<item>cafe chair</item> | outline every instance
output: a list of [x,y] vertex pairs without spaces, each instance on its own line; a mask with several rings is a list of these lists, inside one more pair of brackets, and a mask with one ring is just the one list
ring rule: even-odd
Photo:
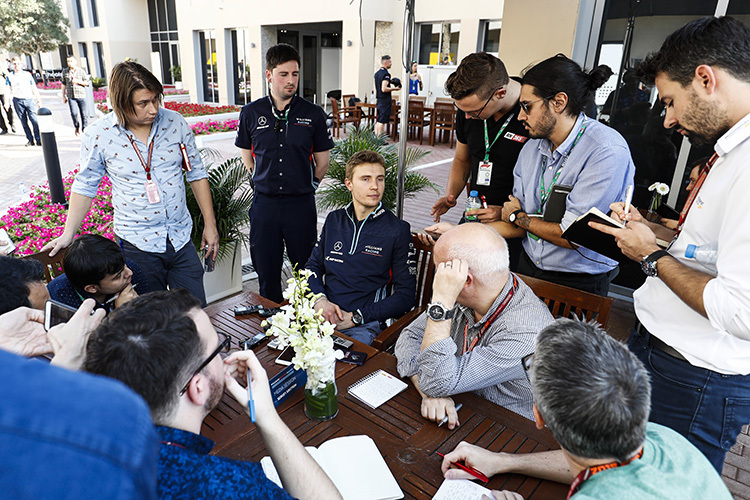
[[432,255],[433,245],[424,245],[414,233],[411,239],[414,247],[417,272],[416,277],[416,298],[415,307],[384,330],[373,340],[372,346],[383,351],[392,350],[402,330],[418,317],[426,308],[431,297],[435,267]]
[[588,320],[597,320],[603,328],[606,328],[613,299],[580,290],[524,275],[517,274],[548,307],[554,318],[584,318]]
[[419,142],[421,146],[423,142],[424,129],[430,125],[429,120],[425,118],[425,110],[424,101],[417,99],[409,99],[408,106],[408,132],[410,139],[415,134],[419,134]]
[[449,102],[436,101],[434,105],[434,123],[432,128],[431,126],[430,145],[434,147],[435,136],[439,130],[441,135],[440,139],[442,143],[445,141],[445,133],[447,132],[449,135],[450,148],[452,149],[454,144],[455,124],[455,107],[450,99]]
[[390,119],[388,125],[388,134],[395,142],[398,138],[398,131],[400,119],[399,120],[400,112],[400,105],[398,105],[396,100],[392,98],[391,114]]
[[332,111],[331,115],[333,128],[335,137],[339,137],[341,126],[345,128],[347,123],[352,123],[356,125],[360,125],[360,109],[355,106],[345,106],[339,107],[337,100],[331,96],[330,100],[332,107]]
[[50,257],[48,252],[41,252],[21,257],[25,259],[32,259],[41,262],[44,266],[45,278],[45,282],[48,283],[58,276],[62,275],[64,273],[63,264],[63,259],[67,250],[62,248],[54,257]]

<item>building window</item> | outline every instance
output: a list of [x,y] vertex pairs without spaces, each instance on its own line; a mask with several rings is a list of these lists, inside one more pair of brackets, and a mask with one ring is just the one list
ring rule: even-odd
[[93,46],[95,63],[96,68],[97,76],[101,78],[106,78],[106,69],[104,61],[103,48],[102,42],[93,42]]
[[81,5],[80,0],[72,0],[73,17],[74,23],[74,28],[84,28],[83,13]]
[[87,46],[85,42],[78,42],[79,52],[79,61],[80,67],[90,74],[90,66],[88,62],[88,53]]
[[492,54],[497,57],[499,56],[499,47],[501,26],[502,22],[499,20],[491,20],[483,22],[483,37],[480,49],[482,51]]
[[417,61],[421,64],[437,65],[440,64],[456,64],[456,59],[460,34],[460,23],[443,22],[441,23],[426,23],[419,25],[417,32],[419,36],[417,43],[418,52]]
[[216,35],[214,30],[207,30],[205,31],[199,31],[200,51],[202,65],[203,97],[204,101],[219,103],[218,77],[218,70],[216,56]]
[[91,24],[91,26],[95,27],[99,26],[98,12],[97,9],[96,0],[88,0],[89,17]]
[[232,53],[234,93],[234,104],[239,105],[243,105],[251,102],[250,91],[250,69],[247,64],[249,48],[249,35],[247,29],[231,30],[231,47]]
[[150,31],[150,36],[152,43],[152,52],[159,52],[161,61],[161,77],[163,83],[170,84],[174,83],[173,74],[171,68],[181,65],[179,56],[176,9],[174,0],[148,0],[148,7]]

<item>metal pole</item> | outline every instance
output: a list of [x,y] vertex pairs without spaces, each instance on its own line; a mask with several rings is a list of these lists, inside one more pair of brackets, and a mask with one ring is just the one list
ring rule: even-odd
[[38,115],[38,121],[42,143],[43,153],[50,191],[51,201],[54,204],[58,204],[67,205],[64,193],[59,157],[54,130],[54,124],[51,111],[47,108],[39,108]]
[[401,131],[399,142],[398,169],[397,196],[396,215],[403,220],[403,214],[406,154],[408,129],[409,75],[411,66],[413,41],[414,17],[414,0],[408,0],[404,2],[405,6],[405,16],[402,57],[402,64],[401,113],[400,121]]

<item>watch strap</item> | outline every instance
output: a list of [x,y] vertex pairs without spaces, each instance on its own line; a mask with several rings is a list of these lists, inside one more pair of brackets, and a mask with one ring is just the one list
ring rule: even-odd
[[521,209],[519,209],[511,213],[511,217],[508,218],[512,219],[511,223],[515,225],[518,217],[518,214],[525,212]]

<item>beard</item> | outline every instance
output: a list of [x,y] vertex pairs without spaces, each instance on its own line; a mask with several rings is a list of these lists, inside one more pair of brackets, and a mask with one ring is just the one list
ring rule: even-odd
[[700,124],[701,131],[694,130],[684,127],[680,127],[685,133],[691,144],[698,145],[713,144],[731,128],[728,124],[728,120],[727,113],[698,98],[697,93],[693,90],[691,93],[689,106],[682,121],[689,124]]
[[540,139],[549,138],[555,128],[557,121],[553,114],[545,107],[545,112],[539,119],[535,128],[530,128],[528,122],[524,120],[523,124],[529,127],[528,131],[530,137],[534,139]]
[[224,380],[218,381],[213,377],[209,375],[209,384],[211,393],[204,406],[205,414],[208,415],[211,411],[217,407],[223,395],[224,391]]

